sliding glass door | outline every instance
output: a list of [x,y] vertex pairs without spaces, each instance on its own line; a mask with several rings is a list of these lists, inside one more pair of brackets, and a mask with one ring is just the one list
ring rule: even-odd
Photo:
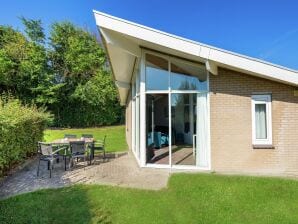
[[175,93],[171,95],[171,127],[172,133],[171,158],[171,165],[196,165],[195,146],[195,141],[197,118],[197,108],[196,104],[197,98],[197,94],[193,93]]
[[146,94],[146,100],[147,104],[146,105],[146,137],[147,135],[146,144],[146,162],[150,164],[168,165],[170,164],[169,149],[170,142],[169,131],[169,119],[168,102],[169,104],[168,94]]
[[[208,144],[208,125],[207,102],[207,93],[172,93],[170,99],[168,94],[146,94],[146,101],[146,163],[149,164],[165,165],[180,166],[187,166],[208,167],[209,163]],[[170,112],[168,109],[170,104]]]

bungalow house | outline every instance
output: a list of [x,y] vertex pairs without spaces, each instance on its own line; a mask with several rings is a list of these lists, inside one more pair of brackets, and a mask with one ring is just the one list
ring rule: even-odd
[[121,104],[126,106],[126,130],[127,142],[138,163],[142,167],[208,170],[229,173],[241,173],[275,175],[298,175],[298,72],[284,67],[189,40],[99,12],[94,11],[95,19],[103,41],[104,47],[108,55],[115,83],[119,91]]

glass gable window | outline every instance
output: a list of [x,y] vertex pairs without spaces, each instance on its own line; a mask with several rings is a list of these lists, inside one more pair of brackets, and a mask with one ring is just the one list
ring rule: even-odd
[[171,68],[170,85],[172,90],[207,90],[207,73],[204,65],[190,63],[184,62],[180,60],[172,60],[171,64]]
[[[162,91],[171,89],[172,90],[182,91],[183,90],[203,91],[207,91],[207,72],[204,64],[190,62],[185,60],[168,57],[170,59],[168,60],[162,57],[147,53],[146,56],[146,90],[153,91],[160,90]],[[170,61],[170,67],[169,69],[169,60]]]
[[168,90],[168,74],[169,76],[168,67],[168,62],[166,59],[150,54],[146,54],[146,89],[149,90]]

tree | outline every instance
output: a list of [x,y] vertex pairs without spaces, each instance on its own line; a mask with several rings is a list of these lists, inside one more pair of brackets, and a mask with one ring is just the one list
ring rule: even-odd
[[33,42],[41,44],[45,42],[45,37],[44,30],[42,26],[41,20],[37,20],[27,19],[25,17],[21,17],[21,20],[25,27],[25,32],[30,40]]
[[25,58],[25,52],[24,47],[26,44],[26,40],[24,36],[19,32],[8,26],[0,26],[0,85],[2,91],[10,91],[16,94],[17,90],[17,86],[16,82],[19,76],[19,65],[21,61]]
[[111,79],[111,72],[106,69],[106,55],[98,42],[95,35],[68,22],[63,22],[59,23],[54,23],[51,28],[50,41],[51,50],[50,53],[51,64],[58,80],[62,80],[65,84],[64,88],[60,92],[60,98],[64,105],[57,105],[55,108],[55,113],[58,121],[57,125],[70,126],[84,126],[110,124],[117,122],[121,116],[121,108],[118,99],[116,89]]
[[122,112],[117,96],[117,92],[111,77],[111,73],[106,64],[106,56],[95,36],[89,32],[69,22],[65,22],[55,23],[51,26],[49,39],[45,36],[41,21],[22,18],[21,19],[25,27],[24,34],[8,26],[0,26],[0,93],[9,93],[18,98],[25,104],[30,103],[45,107],[55,115],[55,126],[91,126],[109,124],[119,122]]
[[81,102],[83,107],[87,107],[90,111],[94,111],[93,113],[101,114],[101,124],[112,124],[118,122],[122,119],[121,114],[122,116],[122,108],[119,104],[118,94],[116,90],[113,82],[110,73],[104,70],[99,70],[95,76],[94,76],[84,84],[79,84],[75,90],[71,97],[74,102]]
[[46,106],[56,101],[55,93],[60,85],[56,86],[54,82],[54,75],[48,63],[47,50],[43,44],[44,40],[44,36],[40,21],[28,20],[23,18],[22,20],[25,26],[25,31],[28,37],[10,27],[4,26],[0,26],[0,44],[1,48],[0,53],[0,85],[4,88],[1,88],[2,92],[10,92],[19,98],[24,102],[29,103],[37,103],[35,104]]

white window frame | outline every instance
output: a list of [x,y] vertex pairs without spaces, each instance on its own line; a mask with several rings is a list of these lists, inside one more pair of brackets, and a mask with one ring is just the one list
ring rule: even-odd
[[[258,95],[253,95],[251,96],[252,104],[252,130],[252,141],[253,145],[272,145],[272,105],[271,94],[256,94]],[[256,128],[255,123],[256,125],[255,116],[255,105],[258,104],[265,104],[266,106],[266,118],[267,138],[265,139],[257,139],[256,136]]]
[[[211,162],[210,124],[210,111],[209,88],[209,80],[210,74],[206,69],[207,75],[207,90],[172,90],[170,86],[171,80],[171,74],[170,76],[172,58],[176,59],[174,56],[165,55],[157,52],[145,49],[142,49],[141,66],[140,80],[141,84],[140,88],[141,92],[140,96],[144,99],[141,99],[140,111],[141,117],[140,119],[146,121],[146,112],[145,108],[146,104],[146,94],[168,94],[169,103],[168,104],[169,118],[172,117],[171,112],[171,94],[176,93],[196,93],[194,94],[206,93],[207,95],[207,140],[207,160],[208,166],[186,165],[172,165],[172,144],[169,145],[169,164],[154,164],[146,163],[146,127],[146,122],[140,122],[140,142],[141,154],[140,159],[141,167],[163,168],[186,169],[211,170]],[[163,58],[167,60],[169,64],[168,71],[169,75],[168,84],[168,90],[146,90],[146,72],[145,68],[146,62],[145,54],[150,54],[158,56]],[[172,142],[171,135],[172,137],[172,126],[171,119],[169,119],[169,142]],[[187,59],[181,59],[177,59],[187,63],[195,63],[187,61]]]

